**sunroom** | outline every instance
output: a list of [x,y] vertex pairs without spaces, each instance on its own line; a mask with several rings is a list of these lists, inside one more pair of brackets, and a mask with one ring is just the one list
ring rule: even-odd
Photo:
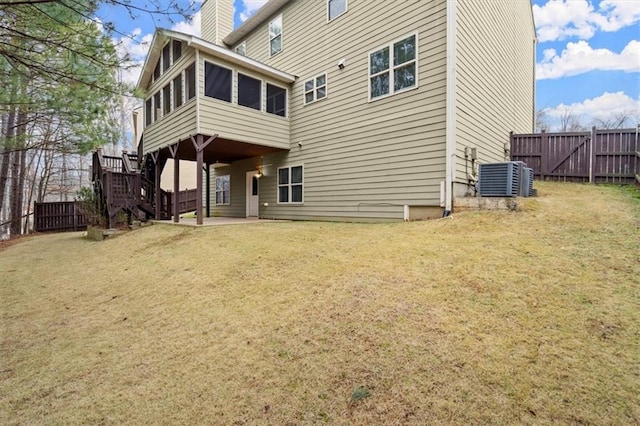
[[[193,36],[161,29],[156,32],[138,84],[138,89],[144,93],[144,132],[138,151],[142,155],[148,154],[155,170],[152,174],[157,182],[167,159],[174,159],[174,193],[180,188],[180,160],[196,161],[197,194],[203,194],[202,182],[209,182],[210,167],[290,149],[289,96],[291,85],[295,80],[294,76],[263,64],[222,47]],[[203,201],[200,196],[197,205],[198,224],[203,218]],[[177,210],[173,221],[179,221]]]

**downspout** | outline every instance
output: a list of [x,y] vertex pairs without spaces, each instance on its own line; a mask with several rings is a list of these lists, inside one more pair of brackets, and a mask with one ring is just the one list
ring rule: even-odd
[[442,216],[449,216],[452,211],[453,187],[455,162],[456,112],[456,39],[457,33],[456,22],[457,0],[447,0],[446,21],[447,28],[446,33],[447,40],[446,51],[447,64],[446,67],[446,152],[445,205],[445,210]]

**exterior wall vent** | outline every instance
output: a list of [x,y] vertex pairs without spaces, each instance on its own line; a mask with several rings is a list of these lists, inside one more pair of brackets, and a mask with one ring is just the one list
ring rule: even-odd
[[521,165],[516,162],[505,162],[503,163],[488,163],[479,165],[479,195],[483,197],[515,197],[519,195],[520,191],[520,173]]

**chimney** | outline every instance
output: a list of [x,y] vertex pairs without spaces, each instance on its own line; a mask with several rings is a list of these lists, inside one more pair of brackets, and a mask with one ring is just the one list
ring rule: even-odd
[[201,7],[201,36],[204,40],[223,46],[222,40],[233,30],[233,0],[205,0]]

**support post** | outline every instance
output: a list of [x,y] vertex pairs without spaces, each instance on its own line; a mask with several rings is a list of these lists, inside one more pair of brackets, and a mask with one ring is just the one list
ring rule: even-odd
[[196,205],[197,225],[203,225],[203,176],[204,154],[205,148],[217,138],[217,134],[209,137],[207,140],[204,140],[204,135],[198,134],[195,138],[191,135],[191,140],[196,151],[196,158],[197,162],[196,171],[196,193],[197,191],[196,200]]
[[179,143],[175,143],[177,144],[170,145],[169,148],[170,153],[174,162],[173,192],[173,223],[179,223],[180,216],[179,215],[179,198],[178,200],[179,189],[180,163],[178,155],[177,156]]
[[205,185],[206,197],[206,217],[209,218],[211,217],[210,206],[211,199],[210,188],[210,164],[208,163],[206,164],[205,173],[205,181],[206,187]]
[[155,209],[155,220],[162,220],[161,207],[161,178],[162,168],[159,159],[159,152],[155,152],[157,153],[153,153],[152,157],[154,164],[154,187]]

